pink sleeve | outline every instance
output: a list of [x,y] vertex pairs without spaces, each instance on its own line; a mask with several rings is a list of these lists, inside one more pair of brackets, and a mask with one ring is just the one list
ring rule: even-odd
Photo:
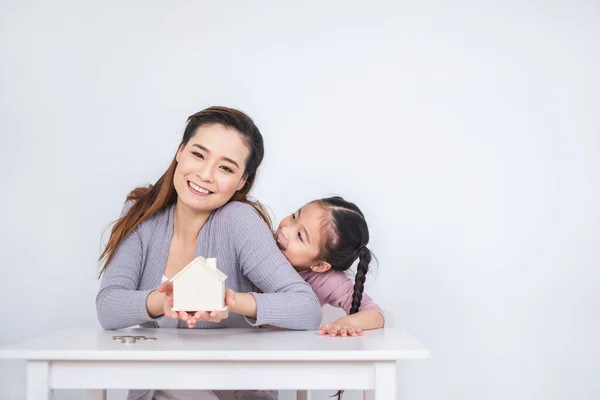
[[[319,273],[316,280],[315,285],[311,285],[318,297],[324,299],[324,302],[334,307],[341,308],[349,315],[352,304],[352,299],[354,291],[354,281],[342,272],[332,271],[331,272]],[[383,316],[384,314],[380,307],[374,302],[370,296],[363,292],[361,303],[359,307],[359,311],[371,309],[379,311]]]

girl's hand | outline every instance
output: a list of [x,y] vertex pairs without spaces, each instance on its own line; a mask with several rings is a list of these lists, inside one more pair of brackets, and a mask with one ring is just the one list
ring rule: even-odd
[[217,323],[228,317],[229,308],[235,304],[235,292],[231,289],[227,288],[225,292],[225,304],[227,308],[225,311],[199,311],[193,312],[179,311],[179,312],[171,310],[173,306],[173,287],[171,282],[166,281],[160,284],[157,290],[166,295],[163,304],[164,316],[171,318],[177,318],[187,322],[189,328],[193,328],[198,321],[205,321]]
[[358,336],[363,336],[363,332],[362,329],[352,327],[342,323],[335,322],[322,326],[318,331],[318,335],[329,335],[333,337],[338,336],[344,337],[349,336],[355,337]]

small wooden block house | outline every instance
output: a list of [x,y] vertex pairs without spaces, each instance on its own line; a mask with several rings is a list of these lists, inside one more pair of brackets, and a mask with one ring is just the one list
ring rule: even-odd
[[225,281],[227,276],[220,271],[216,266],[216,258],[209,258],[197,257],[170,280],[173,284],[173,311],[223,311],[227,309],[224,303],[225,295]]

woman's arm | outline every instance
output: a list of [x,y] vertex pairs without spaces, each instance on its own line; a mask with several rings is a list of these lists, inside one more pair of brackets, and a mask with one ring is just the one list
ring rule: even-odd
[[247,317],[248,322],[252,325],[272,325],[290,329],[305,330],[317,330],[322,319],[322,313],[319,301],[309,285],[299,276],[288,261],[277,247],[272,233],[267,225],[250,205],[236,202],[228,204],[227,216],[230,220],[231,238],[233,246],[236,251],[242,273],[264,293],[250,293],[256,304],[256,314],[254,318]]
[[[136,290],[143,271],[142,258],[142,241],[137,228],[123,241],[115,253],[114,257],[103,273],[99,291],[96,297],[97,318],[104,329],[118,329],[138,325],[151,320],[163,313],[163,306],[164,294],[151,290]],[[123,215],[128,205],[126,205],[121,215]]]
[[257,306],[256,301],[253,295],[249,293],[238,293],[236,292],[234,296],[234,305],[229,307],[230,311],[256,320],[257,312]]

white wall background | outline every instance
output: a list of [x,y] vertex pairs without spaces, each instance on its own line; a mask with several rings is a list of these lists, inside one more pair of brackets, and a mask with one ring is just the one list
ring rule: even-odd
[[[379,267],[367,280],[367,290],[390,312],[389,325],[406,327],[432,351],[433,359],[401,365],[399,396],[404,399],[545,399],[600,399],[599,361],[600,259],[600,4],[593,1],[449,2],[251,2],[150,1],[96,2],[34,0],[0,2],[0,168],[2,172],[0,250],[2,274],[0,346],[54,329],[79,326],[98,327],[93,303],[99,282],[94,278],[103,232],[118,214],[126,192],[135,186],[156,180],[174,153],[187,116],[214,103],[239,108],[253,116],[266,140],[266,156],[254,195],[270,206],[278,220],[299,205],[316,197],[339,193],[361,206],[368,219]],[[24,365],[5,361],[0,364],[0,399],[24,398]],[[56,400],[79,398],[77,393],[57,392]],[[111,399],[123,399],[120,392],[110,393]]]

